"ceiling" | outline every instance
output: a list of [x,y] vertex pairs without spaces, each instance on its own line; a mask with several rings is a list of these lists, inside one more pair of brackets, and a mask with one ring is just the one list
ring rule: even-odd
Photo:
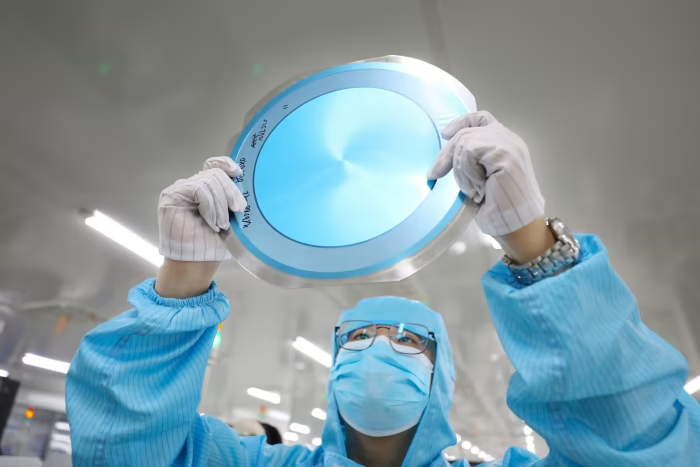
[[[0,5],[0,220],[0,309],[7,323],[0,356],[8,364],[14,348],[68,361],[87,329],[127,308],[126,293],[132,285],[156,273],[153,267],[85,227],[79,209],[100,209],[153,243],[157,242],[156,201],[161,188],[198,170],[204,158],[225,154],[230,139],[240,129],[245,112],[278,83],[307,70],[387,54],[405,55],[429,61],[448,70],[474,93],[480,108],[488,109],[528,141],[549,212],[561,217],[576,230],[601,234],[615,265],[637,295],[645,322],[683,352],[694,374],[700,374],[699,270],[700,194],[697,136],[700,125],[700,62],[698,58],[700,3],[694,0],[633,0],[565,2],[539,0],[491,2],[397,0],[200,1],[172,0],[64,0],[60,2],[5,0]],[[319,435],[321,422],[310,417],[311,408],[322,406],[327,369],[291,349],[290,342],[299,335],[330,350],[330,333],[340,311],[364,296],[394,294],[418,297],[443,314],[451,334],[459,381],[451,420],[457,432],[496,457],[512,444],[524,445],[522,423],[509,412],[503,399],[511,369],[491,325],[478,279],[499,256],[472,227],[465,237],[468,248],[463,255],[448,254],[403,283],[319,290],[281,290],[256,280],[232,261],[222,267],[216,279],[231,299],[232,309],[203,403],[204,410],[228,420],[258,412],[259,402],[244,393],[251,386],[280,391],[284,399],[278,408]],[[61,395],[64,377],[18,366],[14,370],[26,388]],[[62,314],[71,318],[64,331],[55,330]],[[538,454],[547,448],[538,440]]]

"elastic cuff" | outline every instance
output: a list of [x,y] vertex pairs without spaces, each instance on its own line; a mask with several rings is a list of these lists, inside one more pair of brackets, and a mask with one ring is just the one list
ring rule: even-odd
[[[587,261],[592,257],[598,254],[607,252],[602,242],[598,236],[590,234],[575,234],[576,239],[580,242],[580,257],[578,261],[564,273],[569,270],[574,269],[580,264]],[[528,286],[518,282],[509,267],[499,260],[486,274],[484,278],[487,276],[502,284],[507,285],[515,289],[519,289],[536,286],[553,278],[546,278]],[[558,275],[552,277],[558,277]]]
[[161,297],[154,289],[156,279],[152,278],[145,281],[135,287],[137,289],[142,291],[147,298],[155,304],[161,306],[173,308],[194,307],[206,305],[215,299],[219,293],[216,283],[212,281],[207,292],[198,296],[181,299]]

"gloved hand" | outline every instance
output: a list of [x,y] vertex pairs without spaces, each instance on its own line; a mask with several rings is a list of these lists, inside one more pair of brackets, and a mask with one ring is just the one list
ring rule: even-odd
[[501,236],[516,231],[544,215],[544,202],[531,163],[528,148],[522,139],[505,127],[487,111],[478,111],[455,119],[442,130],[443,137],[449,141],[442,149],[428,175],[429,180],[444,177],[452,168],[457,183],[462,192],[480,207],[474,220],[483,233],[493,236]]
[[179,180],[161,192],[158,208],[160,243],[159,251],[165,257],[181,261],[221,261],[232,258],[223,241],[230,234],[229,211],[242,212],[247,205],[246,200],[231,178],[241,174],[241,168],[229,157],[216,157],[205,160],[203,171],[187,179]]

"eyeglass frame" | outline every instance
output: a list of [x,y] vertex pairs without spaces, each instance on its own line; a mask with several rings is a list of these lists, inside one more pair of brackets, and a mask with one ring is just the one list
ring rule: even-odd
[[[334,332],[337,345],[344,350],[359,352],[369,349],[374,343],[378,334],[375,332],[375,334],[372,338],[372,342],[364,349],[350,349],[343,347],[339,340],[339,334],[340,326],[336,326]],[[373,324],[376,330],[383,328],[390,330],[394,325],[379,324],[363,320],[349,320],[344,322],[356,321],[357,322],[364,322]],[[397,353],[403,355],[421,355],[428,349],[428,342],[426,344],[424,348],[421,352],[413,353],[406,353],[400,352],[395,349],[391,340],[391,335],[389,339],[392,344],[390,347]],[[437,346],[437,341],[434,333],[425,326],[417,323],[403,323],[406,324],[412,324],[424,327],[428,330],[428,341],[433,341]]]

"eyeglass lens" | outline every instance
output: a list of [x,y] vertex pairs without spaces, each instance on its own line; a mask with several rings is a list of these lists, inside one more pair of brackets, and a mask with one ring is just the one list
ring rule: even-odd
[[366,321],[348,321],[341,323],[338,333],[338,342],[341,347],[350,350],[358,351],[367,349],[372,345],[380,329],[386,329],[393,349],[398,353],[409,354],[418,354],[423,352],[427,346],[429,331],[425,326],[417,324],[405,323],[397,323],[390,325],[377,324]]

